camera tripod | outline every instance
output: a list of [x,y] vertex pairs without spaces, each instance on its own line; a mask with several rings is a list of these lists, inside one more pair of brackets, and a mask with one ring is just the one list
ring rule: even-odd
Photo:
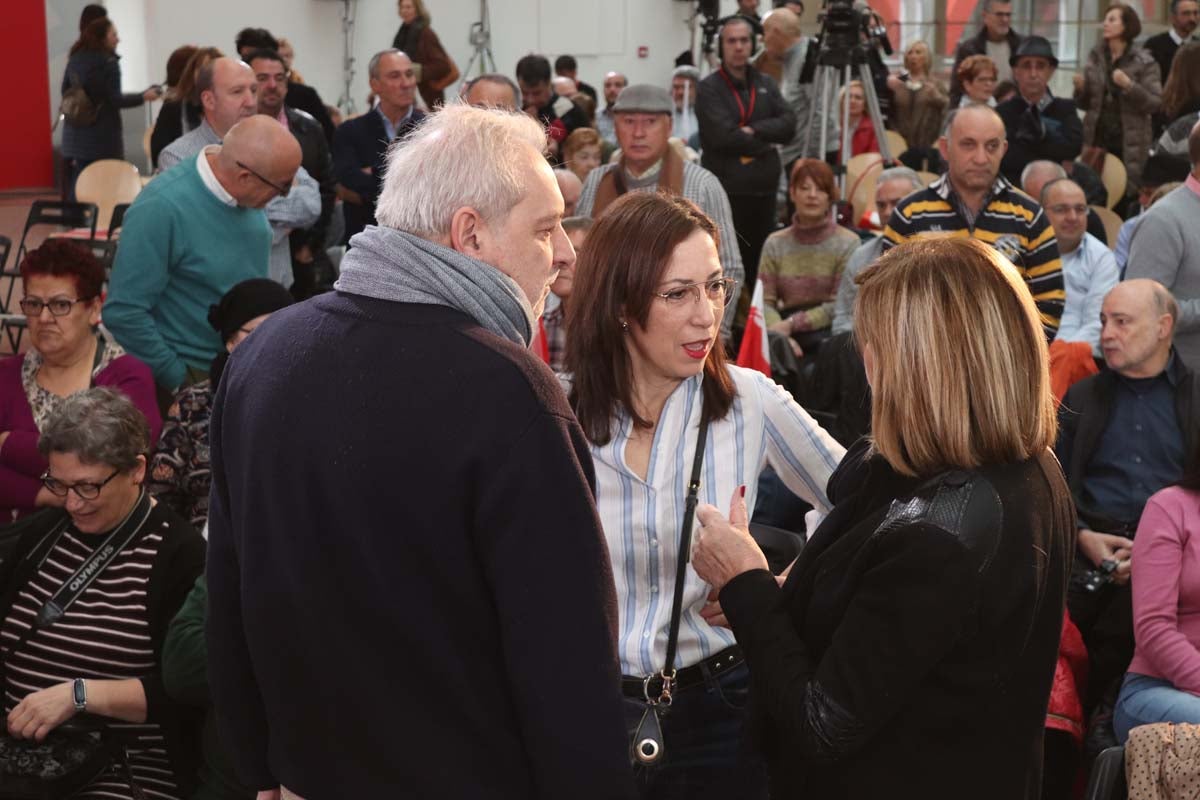
[[[817,64],[813,87],[813,97],[817,100],[812,104],[806,126],[806,146],[810,143],[814,123],[820,126],[819,139],[820,153],[827,153],[825,120],[835,112],[838,93],[847,87],[856,79],[862,84],[866,103],[865,113],[870,115],[880,153],[886,163],[893,160],[883,126],[879,102],[868,62],[866,45],[861,43],[848,50],[834,50],[823,47],[817,57]],[[849,101],[847,96],[842,109],[840,122],[841,142],[835,173],[840,190],[845,191],[846,163],[850,159],[853,131],[849,130]]]
[[494,58],[490,46],[490,18],[487,0],[480,0],[480,19],[470,27],[469,41],[475,47],[474,52],[463,73],[464,79],[470,79],[472,70],[478,63],[479,75],[497,71]]

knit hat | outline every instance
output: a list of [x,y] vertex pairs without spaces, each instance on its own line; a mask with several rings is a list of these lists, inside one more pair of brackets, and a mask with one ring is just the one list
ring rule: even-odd
[[294,299],[290,292],[277,282],[266,278],[256,278],[243,281],[231,288],[216,305],[210,306],[208,313],[208,322],[220,335],[223,342],[230,340],[246,323],[260,316],[274,312],[293,303]]
[[645,84],[630,85],[622,90],[612,108],[614,113],[629,112],[672,114],[674,109],[672,98],[667,90],[657,86]]
[[1023,39],[1014,52],[1010,55],[1009,62],[1010,66],[1016,66],[1021,57],[1038,57],[1047,59],[1056,69],[1059,63],[1048,40],[1041,36],[1032,35]]

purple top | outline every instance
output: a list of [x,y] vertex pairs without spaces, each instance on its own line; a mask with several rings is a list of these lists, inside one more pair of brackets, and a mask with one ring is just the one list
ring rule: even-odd
[[[0,432],[10,432],[0,451],[0,524],[35,511],[36,495],[41,487],[40,478],[48,465],[37,449],[39,434],[22,380],[22,369],[27,355],[21,354],[0,361]],[[129,355],[120,355],[93,376],[93,385],[114,387],[127,394],[146,417],[150,425],[152,446],[159,436],[162,425],[156,399],[156,390],[150,370],[144,363]]]
[[1150,498],[1141,517],[1133,547],[1132,572],[1132,595],[1136,651],[1128,671],[1169,681],[1180,690],[1200,696],[1200,493],[1170,486]]

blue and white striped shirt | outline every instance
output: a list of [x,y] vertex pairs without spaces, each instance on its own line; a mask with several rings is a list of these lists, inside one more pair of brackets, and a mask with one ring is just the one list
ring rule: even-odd
[[[610,552],[619,607],[619,651],[623,675],[643,676],[659,671],[664,662],[687,480],[690,476],[700,418],[702,374],[685,381],[669,396],[656,429],[645,482],[626,466],[625,452],[632,430],[632,418],[623,413],[616,422],[617,432],[608,444],[592,447],[597,487],[597,504]],[[737,395],[729,414],[709,426],[698,500],[726,510],[737,486],[745,485],[747,507],[753,510],[759,473],[769,462],[789,488],[824,514],[830,506],[824,487],[845,451],[779,386],[757,371],[729,366]],[[730,630],[709,626],[699,614],[711,589],[689,566],[684,589],[676,668],[688,667],[736,643]]]

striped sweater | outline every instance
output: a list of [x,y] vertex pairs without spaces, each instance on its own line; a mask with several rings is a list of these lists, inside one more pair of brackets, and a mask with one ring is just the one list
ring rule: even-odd
[[883,250],[912,239],[971,237],[987,243],[1011,261],[1025,280],[1036,304],[1048,341],[1054,338],[1062,315],[1065,293],[1060,257],[1053,229],[1039,204],[1018,190],[1002,176],[996,178],[987,203],[972,223],[959,210],[960,203],[954,194],[946,175],[927,188],[909,195],[896,207],[884,232]]
[[765,319],[768,324],[774,324],[787,317],[793,333],[822,330],[830,327],[836,295],[843,271],[851,255],[861,243],[860,238],[848,229],[832,224],[817,236],[800,239],[792,226],[771,234],[764,243],[758,273],[764,292]]

